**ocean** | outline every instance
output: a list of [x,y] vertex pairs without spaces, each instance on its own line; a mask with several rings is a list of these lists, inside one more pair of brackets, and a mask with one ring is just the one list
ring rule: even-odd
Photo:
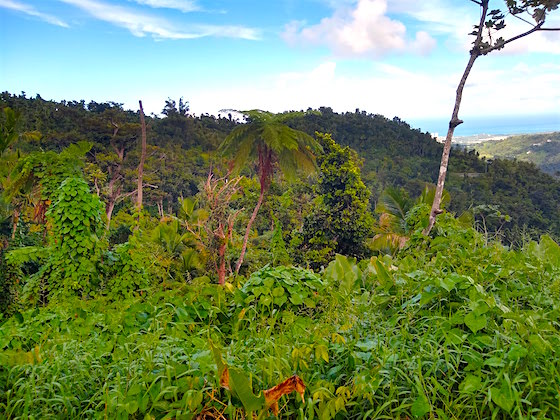
[[[455,131],[454,136],[472,136],[485,134],[488,135],[503,135],[530,134],[547,132],[560,131],[560,114],[548,114],[550,115],[526,116],[472,117],[462,117],[464,123],[458,126]],[[419,129],[423,132],[428,132],[434,135],[445,136],[447,133],[449,119],[441,118],[439,119],[411,119],[406,121],[412,126],[410,127]]]

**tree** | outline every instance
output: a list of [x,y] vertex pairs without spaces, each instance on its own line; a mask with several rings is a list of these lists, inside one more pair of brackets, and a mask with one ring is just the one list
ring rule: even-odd
[[361,178],[360,163],[357,153],[348,147],[342,147],[335,142],[330,135],[317,133],[323,152],[316,157],[319,165],[319,177],[316,191],[319,195],[313,212],[305,218],[301,234],[292,241],[292,245],[297,246],[303,257],[301,262],[311,263],[312,268],[317,268],[327,263],[336,253],[361,258],[365,257],[368,253],[365,241],[373,232],[373,219],[368,210],[370,193]]
[[237,127],[229,134],[221,145],[220,150],[223,155],[233,157],[233,169],[238,172],[247,162],[255,162],[260,185],[260,191],[259,198],[247,225],[240,256],[236,265],[236,273],[238,273],[243,262],[251,227],[257,215],[263,201],[265,193],[269,188],[274,172],[277,167],[289,178],[295,177],[297,170],[302,169],[309,173],[315,170],[315,154],[320,148],[319,144],[308,134],[291,128],[285,125],[286,120],[306,115],[302,112],[291,112],[276,114],[259,110],[243,111],[247,119],[247,123]]
[[95,163],[99,166],[100,170],[106,173],[106,185],[102,186],[95,184],[96,190],[100,191],[100,196],[106,204],[107,229],[109,229],[113,211],[117,203],[132,195],[137,194],[137,190],[133,188],[131,179],[133,170],[128,156],[137,143],[140,124],[131,121],[131,117],[123,112],[119,105],[107,108],[101,113],[92,118],[92,129],[99,133],[96,142],[101,143],[103,147],[93,151]]
[[[376,234],[372,241],[372,246],[374,250],[395,252],[405,246],[413,233],[420,228],[416,225],[420,220],[414,220],[414,214],[410,214],[413,209],[425,216],[429,215],[427,209],[431,208],[435,195],[435,186],[430,184],[426,185],[421,195],[415,200],[410,199],[405,190],[401,188],[389,187],[383,191],[378,200],[375,210],[376,213],[380,214],[379,221],[375,228]],[[444,189],[441,206],[445,207],[450,201],[450,194]],[[421,228],[427,226],[428,221],[426,217],[421,217]]]
[[[503,48],[510,43],[538,31],[549,31],[560,30],[560,28],[544,28],[547,13],[557,9],[560,4],[560,0],[506,0],[507,9],[511,15],[518,18],[531,25],[531,29],[506,40],[501,37],[496,37],[496,33],[505,27],[505,14],[498,9],[489,10],[490,0],[470,0],[480,6],[481,14],[479,24],[474,26],[474,31],[469,34],[475,36],[473,47],[470,51],[470,57],[456,91],[456,99],[447,134],[442,155],[434,202],[431,209],[429,223],[423,233],[429,234],[435,222],[436,216],[442,212],[440,208],[451,148],[451,144],[455,128],[464,122],[458,116],[464,87],[473,66],[477,58]],[[530,14],[534,22],[529,21],[522,17],[523,14]]]
[[142,103],[142,101],[139,101],[139,107],[141,126],[141,151],[140,162],[138,168],[138,177],[137,198],[137,202],[138,222],[140,219],[140,214],[142,209],[143,201],[143,181],[144,165],[146,157],[146,144],[147,142],[146,125]]

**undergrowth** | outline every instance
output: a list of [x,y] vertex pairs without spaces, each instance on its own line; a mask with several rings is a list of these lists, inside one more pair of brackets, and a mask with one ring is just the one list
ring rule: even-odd
[[[237,392],[221,387],[212,342],[218,346],[225,363],[246,373],[255,396],[296,373],[306,385],[304,402],[294,393],[281,397],[279,417],[318,419],[351,418],[430,418],[445,419],[522,418],[549,419],[560,418],[560,248],[548,236],[518,252],[493,244],[487,246],[471,228],[463,228],[453,220],[443,220],[434,239],[413,237],[397,257],[378,257],[359,262],[339,255],[321,275],[294,267],[265,267],[246,280],[223,287],[209,283],[207,278],[115,302],[102,298],[87,300],[71,299],[17,314],[0,324],[0,412],[7,418],[239,418],[246,418],[247,408]],[[264,407],[258,414],[263,418],[272,414]]]

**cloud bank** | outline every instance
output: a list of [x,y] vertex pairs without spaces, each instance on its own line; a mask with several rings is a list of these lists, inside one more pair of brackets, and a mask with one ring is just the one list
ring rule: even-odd
[[333,15],[322,19],[318,24],[308,25],[304,22],[292,22],[287,25],[282,36],[291,45],[326,45],[338,55],[345,56],[370,56],[379,57],[391,52],[412,52],[427,54],[435,47],[436,42],[425,30],[417,33],[415,39],[408,39],[405,25],[400,21],[390,18],[387,14],[387,0],[359,0],[357,4],[349,6],[345,4],[335,10]]

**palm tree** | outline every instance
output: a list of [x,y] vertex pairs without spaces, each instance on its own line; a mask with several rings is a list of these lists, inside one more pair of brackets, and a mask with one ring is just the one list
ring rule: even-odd
[[372,242],[373,248],[378,250],[387,249],[392,251],[402,248],[408,240],[408,231],[406,221],[406,215],[415,203],[407,195],[404,190],[392,187],[387,187],[380,196],[375,209],[376,213],[380,214],[378,225],[375,229],[377,233]]
[[13,110],[9,107],[4,107],[2,110],[4,115],[0,124],[0,156],[14,144],[18,139],[31,140],[37,140],[40,138],[40,134],[36,131],[28,132],[20,132],[21,118],[21,112]]
[[[402,188],[389,187],[384,190],[379,198],[375,209],[376,213],[380,214],[378,225],[375,229],[377,233],[372,240],[372,247],[376,250],[388,250],[393,252],[404,247],[410,238],[411,228],[407,224],[407,216],[410,210],[416,205],[424,204],[430,206],[432,205],[436,192],[435,186],[431,185],[426,185],[421,195],[415,200],[410,199],[406,193]],[[441,206],[444,207],[450,202],[450,196],[448,192],[443,190]]]
[[236,127],[226,138],[220,147],[222,154],[233,158],[234,172],[239,171],[248,162],[255,162],[260,185],[260,195],[247,226],[239,259],[236,265],[236,273],[238,273],[243,261],[251,228],[263,201],[265,193],[269,188],[274,171],[278,167],[286,177],[293,178],[299,168],[308,173],[312,172],[316,169],[315,158],[315,153],[320,150],[320,145],[314,138],[303,132],[291,128],[285,125],[286,120],[304,116],[305,112],[291,112],[276,114],[259,110],[242,111],[248,123]]

